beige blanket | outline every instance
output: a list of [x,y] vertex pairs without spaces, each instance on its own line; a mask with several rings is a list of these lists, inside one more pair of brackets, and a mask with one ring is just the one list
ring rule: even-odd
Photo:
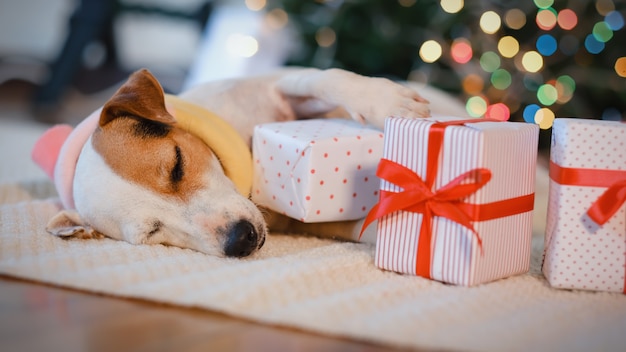
[[48,235],[44,229],[47,220],[59,209],[52,185],[30,161],[29,150],[44,126],[4,121],[0,126],[0,273],[62,286],[116,296],[137,298],[183,306],[201,307],[265,323],[289,326],[321,333],[403,347],[495,351],[538,350],[557,351],[626,351],[626,295],[609,293],[560,290],[550,288],[540,271],[543,243],[542,231],[545,221],[547,174],[544,168],[538,168],[538,193],[530,273],[471,288],[456,287],[421,278],[381,271],[373,265],[374,245],[362,243],[342,243],[293,235],[270,235],[264,248],[255,256],[245,259],[220,259],[187,250],[162,246],[135,246],[112,240],[62,240]]

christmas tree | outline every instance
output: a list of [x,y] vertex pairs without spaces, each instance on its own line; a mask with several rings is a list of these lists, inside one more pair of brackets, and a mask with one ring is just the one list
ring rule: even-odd
[[626,31],[624,25],[626,2],[607,0],[548,0],[520,1],[406,0],[274,0],[267,3],[268,15],[280,15],[299,32],[300,44],[288,64],[323,68],[338,67],[369,75],[424,82],[452,93],[464,99],[468,113],[473,116],[536,123],[545,131],[550,128],[555,117],[575,117],[624,121],[626,109]]

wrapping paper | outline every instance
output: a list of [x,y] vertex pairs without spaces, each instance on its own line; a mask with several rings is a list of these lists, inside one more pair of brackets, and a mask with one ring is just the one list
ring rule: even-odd
[[[545,255],[542,271],[553,287],[619,292],[626,292],[625,282],[626,248],[626,179],[626,123],[581,119],[556,119],[553,126],[552,137],[549,200],[545,242]],[[605,219],[598,219],[593,210],[607,213]],[[607,197],[602,204],[602,196]]]
[[255,127],[253,139],[254,177],[252,196],[252,200],[258,204],[304,222],[318,222],[352,220],[363,218],[377,201],[380,181],[376,176],[376,168],[382,154],[383,142],[383,133],[372,127],[365,126],[355,121],[344,119],[315,119],[265,124]]
[[[429,119],[411,120],[399,118],[387,118],[383,158],[409,169],[424,179],[433,178],[433,190],[438,191],[454,183],[458,175],[470,175],[477,170],[490,175],[486,183],[461,200],[464,205],[478,205],[495,209],[497,213],[505,205],[525,199],[524,211],[517,211],[512,215],[477,221],[464,225],[443,216],[426,217],[425,213],[401,210],[381,217],[378,223],[375,262],[381,268],[398,272],[429,277],[435,280],[466,286],[474,285],[529,271],[532,230],[532,211],[534,194],[538,133],[537,125],[523,123],[483,121],[445,127],[440,151],[430,159],[437,163],[438,170],[435,175],[426,175],[428,167],[430,129],[437,121],[450,122],[463,119],[448,117],[437,117]],[[426,254],[417,251],[424,224],[430,218],[429,233],[431,238],[425,246]],[[401,192],[405,189],[383,179],[380,192]],[[418,261],[427,261],[427,271],[420,274]]]

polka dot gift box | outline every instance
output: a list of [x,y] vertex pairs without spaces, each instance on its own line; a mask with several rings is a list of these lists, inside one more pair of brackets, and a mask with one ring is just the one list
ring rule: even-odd
[[451,117],[436,117],[416,120],[393,118],[386,119],[384,151],[377,174],[381,179],[380,201],[365,218],[365,226],[378,218],[375,264],[380,268],[464,286],[472,286],[529,271],[530,260],[538,134],[538,126],[534,124],[478,119],[465,120]]
[[373,127],[365,126],[355,121],[346,119],[314,119],[264,124],[255,128],[253,139],[254,179],[252,193],[253,201],[275,211],[304,222],[320,222],[362,219],[378,200],[378,192],[380,181],[375,174],[377,165],[382,154],[383,133]]
[[626,292],[626,149],[626,124],[612,121],[557,118],[553,124],[550,169],[550,183],[548,213],[546,229],[543,273],[553,287],[618,292]]

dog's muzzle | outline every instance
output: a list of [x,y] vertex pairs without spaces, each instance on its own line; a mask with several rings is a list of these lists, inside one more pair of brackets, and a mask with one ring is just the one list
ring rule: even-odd
[[227,233],[227,239],[224,248],[225,255],[229,257],[244,257],[250,255],[255,250],[261,248],[264,242],[264,238],[261,239],[261,243],[259,243],[259,234],[250,221],[242,220],[233,225]]

